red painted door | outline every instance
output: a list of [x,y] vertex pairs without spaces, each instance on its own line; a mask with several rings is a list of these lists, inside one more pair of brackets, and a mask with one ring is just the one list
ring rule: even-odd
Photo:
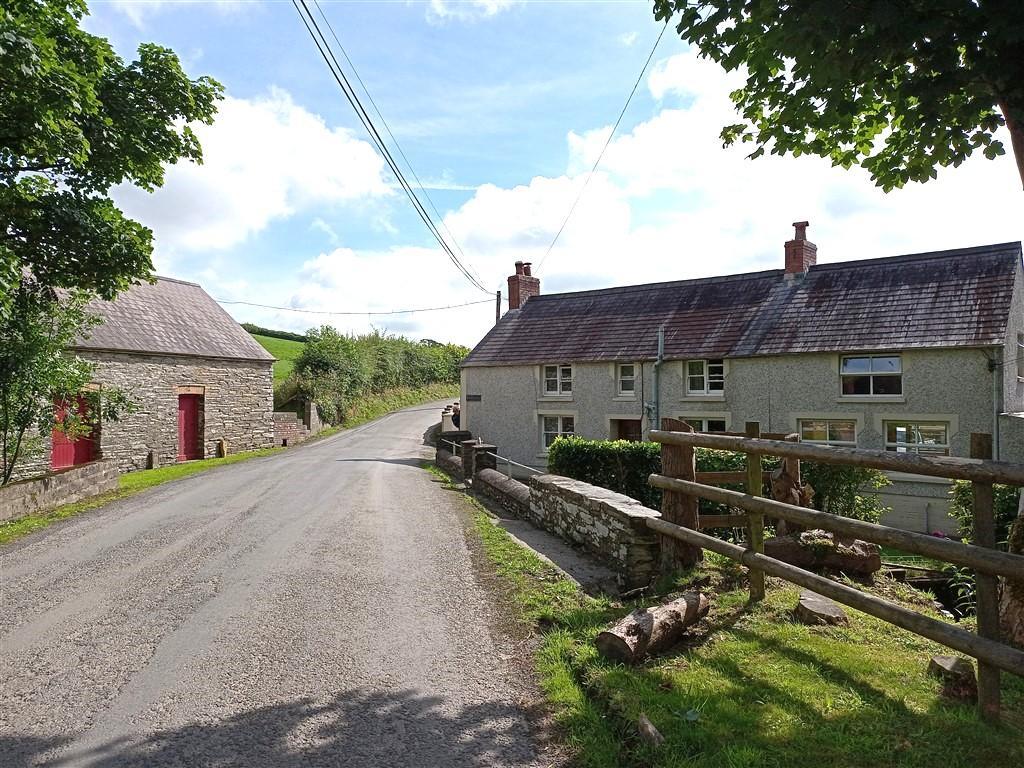
[[201,442],[199,436],[199,401],[200,395],[188,394],[180,394],[178,400],[178,461],[184,461],[202,458]]
[[[94,456],[95,430],[85,435],[73,439],[56,429],[51,433],[51,468],[55,470],[86,463],[93,460]],[[62,422],[67,412],[68,403],[54,401],[56,421]],[[79,415],[84,415],[87,410],[87,403],[84,397],[78,396],[71,405]]]

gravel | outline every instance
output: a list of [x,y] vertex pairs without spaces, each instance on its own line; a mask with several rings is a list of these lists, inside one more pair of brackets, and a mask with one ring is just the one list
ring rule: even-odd
[[544,763],[531,729],[534,690],[512,648],[485,579],[477,577],[464,535],[465,507],[458,495],[446,490],[419,466],[422,433],[437,417],[439,406],[419,406],[315,444],[184,479],[61,523],[0,549],[0,765],[126,766],[534,766]]

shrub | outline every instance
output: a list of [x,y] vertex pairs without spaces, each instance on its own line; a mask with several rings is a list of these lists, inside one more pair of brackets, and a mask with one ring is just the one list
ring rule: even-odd
[[[1010,527],[1017,516],[1020,489],[1015,486],[996,484],[993,488],[993,514],[995,521],[997,546],[1006,550]],[[959,527],[958,536],[969,541],[974,541],[973,518],[973,501],[971,481],[955,481],[950,491],[951,497],[950,514],[957,520]]]
[[[658,443],[643,442],[587,440],[579,437],[557,439],[548,451],[548,471],[619,492],[638,500],[646,506],[657,509],[661,506],[661,491],[650,486],[647,481],[649,474],[661,473],[661,447]],[[876,494],[863,489],[878,489],[890,483],[888,478],[877,470],[803,462],[801,467],[804,480],[815,489],[815,508],[838,515],[876,522],[886,509]],[[696,471],[740,471],[746,468],[746,455],[736,452],[697,448],[695,452]],[[726,506],[701,501],[701,511],[710,514],[726,513]],[[762,457],[763,470],[773,469],[779,461],[773,457]],[[722,486],[742,491],[744,486]]]

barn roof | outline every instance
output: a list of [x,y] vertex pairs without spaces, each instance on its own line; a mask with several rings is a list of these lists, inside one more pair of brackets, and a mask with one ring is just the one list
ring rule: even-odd
[[88,309],[102,318],[103,322],[92,329],[88,338],[78,340],[75,349],[174,355],[273,362],[273,357],[260,345],[198,284],[158,276],[155,283],[139,283],[120,294],[112,301],[94,300]]
[[584,362],[650,360],[656,356],[658,328],[665,326],[665,358],[750,356],[829,351],[862,351],[933,347],[986,346],[1004,342],[1016,274],[1021,261],[1021,242],[813,266],[803,275],[788,275],[782,270],[531,297],[520,309],[509,311],[466,358],[463,366],[489,366],[564,361]]

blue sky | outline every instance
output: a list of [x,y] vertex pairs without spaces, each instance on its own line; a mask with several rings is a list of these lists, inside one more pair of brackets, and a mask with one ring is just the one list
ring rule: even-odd
[[[207,163],[169,169],[166,187],[151,195],[123,188],[115,195],[126,211],[155,230],[159,272],[201,282],[216,298],[306,309],[305,313],[226,305],[237,319],[297,330],[328,321],[349,332],[376,327],[410,335],[475,344],[493,321],[493,307],[485,304],[442,312],[376,317],[316,315],[314,311],[354,312],[455,304],[488,298],[462,278],[439,250],[371,147],[289,2],[114,2],[92,2],[87,28],[108,38],[126,59],[145,40],[174,48],[191,76],[211,75],[224,84],[227,96],[214,127],[200,129]],[[661,28],[646,2],[320,2],[323,9],[472,267],[490,288],[500,288],[517,258],[539,263],[589,170]],[[727,95],[737,81],[688,51],[670,28],[617,134],[564,234],[539,271],[544,292],[777,268],[794,220],[808,219],[823,262],[1021,239],[1020,193],[1012,159],[975,159],[933,182],[885,195],[859,171],[843,172],[816,158],[744,160],[742,150],[720,148],[718,129],[733,118]]]

